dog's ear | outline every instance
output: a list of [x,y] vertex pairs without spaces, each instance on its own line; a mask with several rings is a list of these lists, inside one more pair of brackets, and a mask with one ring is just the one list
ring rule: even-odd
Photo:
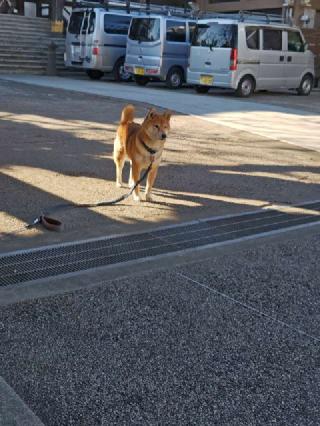
[[169,122],[172,115],[173,114],[172,111],[168,110],[166,110],[163,114],[164,118]]
[[153,108],[149,109],[149,110],[146,115],[145,120],[152,119],[153,119],[156,114],[156,110]]

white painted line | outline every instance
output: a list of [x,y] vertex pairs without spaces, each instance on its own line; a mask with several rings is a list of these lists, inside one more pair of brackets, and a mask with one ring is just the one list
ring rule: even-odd
[[266,317],[266,318],[283,326],[304,336],[316,341],[318,343],[320,343],[320,338],[309,334],[304,331],[293,326],[288,323],[278,319],[260,310],[259,310],[252,306],[242,302],[228,295],[206,285],[186,275],[176,271],[176,275],[205,289],[219,296],[224,298],[230,302],[240,305],[246,309],[251,311],[260,316]]

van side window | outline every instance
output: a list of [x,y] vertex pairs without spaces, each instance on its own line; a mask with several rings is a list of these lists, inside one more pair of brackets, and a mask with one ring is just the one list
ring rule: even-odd
[[288,31],[288,51],[295,52],[304,52],[304,45],[303,41],[299,32],[295,31]]
[[246,41],[248,49],[259,50],[260,46],[259,33],[259,28],[257,27],[246,27]]
[[176,42],[186,42],[186,23],[181,21],[175,21],[167,20],[166,23],[166,39],[167,41]]
[[264,29],[263,32],[263,49],[266,50],[282,50],[282,30]]
[[109,34],[127,35],[129,26],[131,21],[131,17],[129,16],[113,15],[109,14],[105,14],[104,17],[104,31]]

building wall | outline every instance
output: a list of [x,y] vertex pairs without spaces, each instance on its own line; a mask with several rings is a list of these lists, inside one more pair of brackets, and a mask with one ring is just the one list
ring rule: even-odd
[[256,0],[238,0],[234,1],[230,0],[199,0],[199,4],[201,5],[201,8],[210,11],[228,12],[242,10],[272,9],[281,9],[283,1],[281,0],[270,0],[266,1]]

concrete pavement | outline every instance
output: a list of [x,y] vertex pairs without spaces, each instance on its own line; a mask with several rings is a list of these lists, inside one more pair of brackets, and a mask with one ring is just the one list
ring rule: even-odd
[[142,88],[137,86],[111,83],[97,82],[58,77],[30,76],[18,76],[0,76],[1,79],[13,81],[45,87],[56,88],[117,98],[132,101],[143,102],[170,109],[185,114],[193,115],[203,120],[237,129],[261,136],[278,140],[313,150],[320,151],[320,119],[319,114],[308,111],[254,102],[254,97],[249,101],[241,101],[236,99],[189,94],[177,91],[159,90],[146,87]]
[[[85,203],[110,199],[125,193],[127,188],[120,189],[115,186],[115,170],[112,158],[113,140],[121,111],[126,102],[117,99],[22,84],[0,80],[0,96],[2,100],[0,116],[1,136],[0,180],[1,194],[0,233],[9,234],[0,239],[0,252],[102,236],[151,229],[160,225],[240,212],[278,205],[289,205],[319,199],[319,175],[320,153],[257,136],[189,116],[174,114],[172,118],[172,130],[165,147],[162,164],[155,184],[154,203],[136,203],[131,199],[112,207],[68,211],[60,212],[57,216],[65,225],[63,233],[51,233],[41,228],[15,233],[21,226],[52,206],[67,202]],[[138,120],[144,117],[150,105],[138,103],[135,108]],[[123,177],[125,182],[129,173],[127,166]]]

